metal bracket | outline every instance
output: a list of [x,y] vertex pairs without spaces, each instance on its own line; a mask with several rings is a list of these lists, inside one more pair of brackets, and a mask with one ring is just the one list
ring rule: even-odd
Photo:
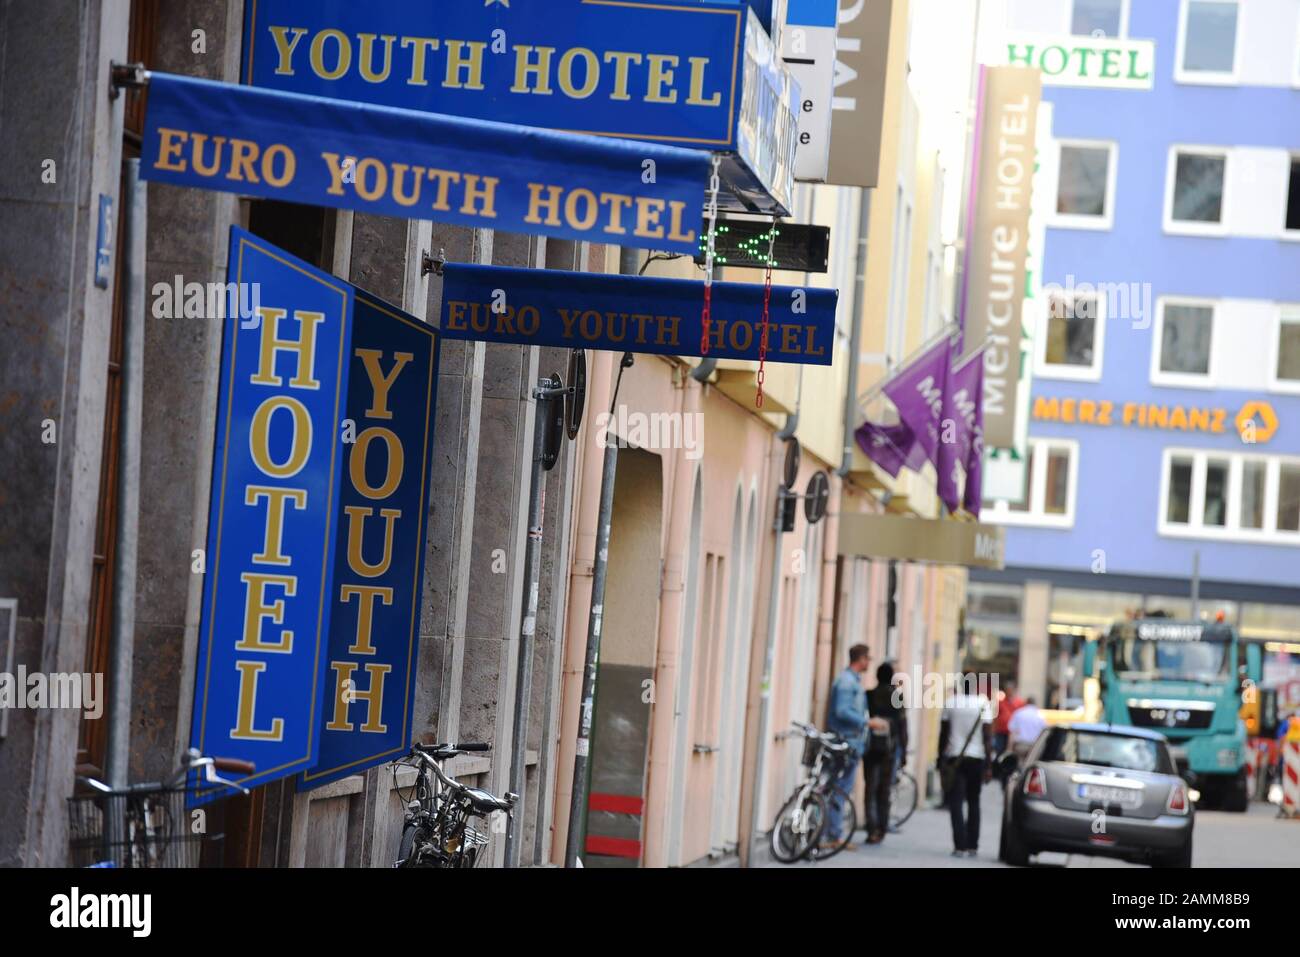
[[110,77],[109,96],[111,100],[117,100],[123,87],[136,89],[145,87],[149,84],[150,74],[142,62],[128,63],[112,62],[110,66]]
[[444,275],[444,267],[446,263],[445,250],[440,248],[437,257],[432,257],[429,251],[422,251],[421,268],[421,277],[426,276],[432,273],[440,277]]

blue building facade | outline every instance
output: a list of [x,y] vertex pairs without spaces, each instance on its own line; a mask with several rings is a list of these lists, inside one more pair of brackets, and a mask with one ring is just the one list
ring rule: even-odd
[[1028,463],[1020,497],[986,502],[984,519],[1008,525],[1005,573],[972,575],[970,615],[973,627],[1021,641],[1021,670],[1046,673],[1048,694],[1069,697],[1076,639],[1139,607],[1192,614],[1193,575],[1199,575],[1198,614],[1220,614],[1276,651],[1276,667],[1293,670],[1300,644],[1300,0],[1009,0],[984,25],[1007,61],[1042,66],[1052,145],[1039,160],[1047,167],[1046,236],[1034,329]]

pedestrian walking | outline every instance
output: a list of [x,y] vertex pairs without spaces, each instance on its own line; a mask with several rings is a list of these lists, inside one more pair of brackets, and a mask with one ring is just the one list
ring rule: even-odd
[[1012,715],[1009,725],[1010,745],[1019,762],[1023,765],[1025,758],[1039,735],[1048,725],[1033,697],[1028,697],[1021,708]]
[[941,723],[939,750],[941,756],[939,769],[944,796],[950,810],[954,848],[952,856],[977,856],[980,830],[980,794],[983,784],[991,779],[991,763],[993,708],[987,696],[982,693],[969,693],[976,685],[976,675],[966,675],[945,702]]
[[1008,681],[1005,686],[1005,691],[998,695],[997,714],[993,730],[993,758],[998,757],[1009,746],[1009,723],[1012,715],[1026,703],[1017,694],[1017,689],[1014,682]]
[[[906,761],[907,727],[901,699],[896,703],[893,682],[894,670],[891,662],[884,662],[876,669],[877,684],[867,695],[867,709],[873,725],[863,758],[864,769],[867,839],[868,845],[882,842],[888,829],[891,793],[896,770]],[[883,721],[884,725],[876,724],[876,720]]]

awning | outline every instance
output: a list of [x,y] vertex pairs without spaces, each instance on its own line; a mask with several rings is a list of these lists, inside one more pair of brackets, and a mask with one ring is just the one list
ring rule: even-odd
[[151,73],[143,147],[142,179],[395,217],[435,220],[468,226],[691,253],[698,251],[700,215],[711,156],[708,152],[274,91],[161,73]]

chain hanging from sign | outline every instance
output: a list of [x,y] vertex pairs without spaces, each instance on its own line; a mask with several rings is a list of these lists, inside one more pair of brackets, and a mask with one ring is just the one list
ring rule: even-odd
[[712,158],[712,165],[709,189],[709,200],[707,208],[707,239],[703,301],[701,320],[702,330],[701,355],[707,357],[709,350],[709,341],[711,321],[711,304],[714,264],[720,178],[719,171],[722,156],[715,153]]

